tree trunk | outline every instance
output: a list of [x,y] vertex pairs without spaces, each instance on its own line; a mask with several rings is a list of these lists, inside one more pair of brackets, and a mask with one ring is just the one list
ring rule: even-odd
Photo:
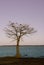
[[20,42],[19,38],[17,41],[16,50],[16,58],[20,58],[21,56],[19,48],[19,40]]

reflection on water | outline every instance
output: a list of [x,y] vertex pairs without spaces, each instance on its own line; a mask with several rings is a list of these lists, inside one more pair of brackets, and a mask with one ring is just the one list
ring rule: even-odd
[[[44,57],[44,46],[20,46],[19,49],[22,56],[23,57]],[[7,56],[14,56],[16,53],[16,46],[0,46],[0,57]]]

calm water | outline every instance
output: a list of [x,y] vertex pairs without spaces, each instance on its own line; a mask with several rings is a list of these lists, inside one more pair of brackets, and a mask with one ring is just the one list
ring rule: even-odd
[[[20,46],[19,50],[20,48],[20,52],[22,56],[23,57],[44,57],[44,46]],[[0,57],[9,56],[15,56],[16,52],[16,46],[0,46]]]

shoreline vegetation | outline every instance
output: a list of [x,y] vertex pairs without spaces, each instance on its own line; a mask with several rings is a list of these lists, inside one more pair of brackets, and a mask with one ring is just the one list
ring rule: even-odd
[[44,58],[23,58],[25,57],[21,58],[17,58],[13,56],[9,57],[10,56],[6,57],[0,57],[0,65],[44,65]]

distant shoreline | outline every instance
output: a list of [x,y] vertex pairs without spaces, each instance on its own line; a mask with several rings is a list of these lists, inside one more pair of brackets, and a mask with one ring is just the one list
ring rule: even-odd
[[[0,47],[9,47],[13,46],[13,47],[17,45],[0,45]],[[35,47],[40,46],[44,46],[44,45],[18,45],[21,46],[37,46]]]

